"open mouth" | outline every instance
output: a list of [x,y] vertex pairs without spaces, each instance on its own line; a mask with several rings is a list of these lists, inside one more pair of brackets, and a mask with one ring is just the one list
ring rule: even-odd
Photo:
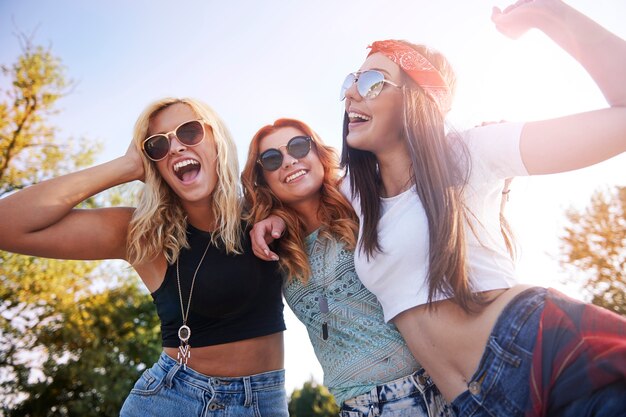
[[174,173],[183,183],[187,183],[193,180],[197,177],[199,173],[201,168],[201,164],[197,161],[192,159],[187,159],[182,161],[177,162],[173,167]]
[[299,170],[290,175],[285,178],[285,183],[289,183],[292,182],[306,174],[308,172],[305,170]]
[[348,118],[350,123],[363,123],[371,120],[371,117],[360,113],[354,112],[349,112],[348,114]]

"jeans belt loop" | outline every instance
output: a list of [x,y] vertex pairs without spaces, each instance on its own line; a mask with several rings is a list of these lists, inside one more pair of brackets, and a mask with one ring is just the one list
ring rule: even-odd
[[252,405],[252,390],[250,378],[251,377],[247,376],[243,378],[244,387],[245,395],[244,407],[248,407]]
[[180,369],[181,365],[177,362],[168,372],[165,379],[165,385],[168,389],[172,387],[172,381],[175,375]]

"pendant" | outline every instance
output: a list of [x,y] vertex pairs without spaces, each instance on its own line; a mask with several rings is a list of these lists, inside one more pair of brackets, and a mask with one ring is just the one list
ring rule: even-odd
[[191,335],[191,331],[189,327],[184,323],[178,330],[178,336],[180,340],[180,345],[178,349],[177,357],[179,365],[184,367],[182,368],[186,371],[188,359],[190,358],[190,347],[187,343]]
[[[324,294],[322,294],[319,299],[318,303],[319,305],[319,309],[322,314],[325,315],[329,312],[328,303],[327,299]],[[325,319],[322,325],[322,336],[323,340],[327,340],[328,338],[328,325],[326,320]]]
[[178,332],[178,336],[182,343],[183,342],[188,342],[189,338],[190,338],[191,332],[190,328],[185,324],[184,324],[179,328]]
[[185,371],[187,367],[187,363],[190,357],[190,346],[186,343],[181,341],[181,344],[178,349],[177,358],[179,366],[182,366]]

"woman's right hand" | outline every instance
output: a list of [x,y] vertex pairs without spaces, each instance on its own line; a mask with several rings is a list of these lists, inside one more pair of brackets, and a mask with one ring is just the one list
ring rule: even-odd
[[123,158],[127,160],[130,165],[128,166],[134,167],[133,172],[134,172],[133,179],[138,180],[143,182],[145,179],[145,175],[144,158],[141,151],[138,148],[134,141],[131,142]]

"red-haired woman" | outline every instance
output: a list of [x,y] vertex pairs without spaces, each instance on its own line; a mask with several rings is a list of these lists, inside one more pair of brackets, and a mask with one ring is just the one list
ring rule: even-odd
[[338,189],[340,179],[337,155],[331,147],[325,146],[312,129],[301,121],[290,119],[280,119],[256,132],[250,145],[247,162],[242,175],[245,199],[253,221],[264,219],[271,214],[279,216],[288,226],[276,249],[285,279],[283,290],[284,297],[296,315],[305,325],[315,352],[324,372],[324,382],[341,407],[341,415],[346,417],[362,415],[440,417],[451,415],[450,409],[435,386],[415,360],[395,327],[385,323],[381,306],[374,295],[364,287],[354,271],[354,250],[358,228],[357,218],[350,204]]

